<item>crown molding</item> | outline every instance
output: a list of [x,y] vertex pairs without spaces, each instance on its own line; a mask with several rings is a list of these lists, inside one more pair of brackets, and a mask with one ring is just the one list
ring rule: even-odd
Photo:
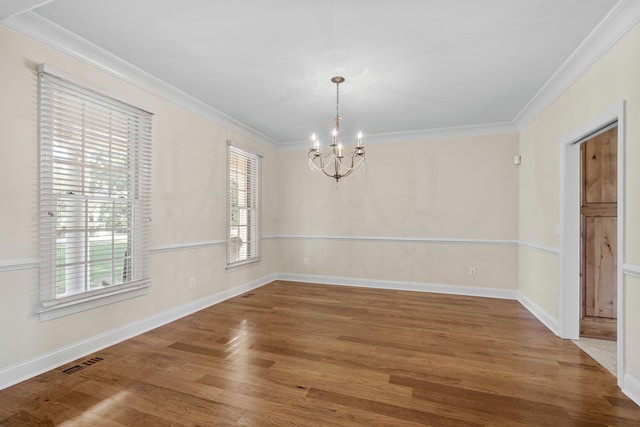
[[19,1],[5,2],[6,4],[0,5],[0,21],[9,18],[19,15],[38,8],[52,2],[53,0],[21,0]]
[[216,109],[118,57],[31,11],[28,11],[1,21],[2,25],[27,36],[50,47],[60,51],[164,99],[176,105],[225,127],[230,130],[245,135],[274,150],[278,150],[279,146],[278,142],[228,115]]
[[[372,134],[366,134],[363,138],[365,145],[383,143],[399,142],[424,141],[436,139],[486,135],[493,135],[518,132],[517,126],[510,122],[497,123],[463,126],[438,128],[418,130]],[[290,151],[308,149],[311,145],[310,140],[289,142],[280,144],[280,151]]]
[[514,118],[513,123],[519,130],[534,119],[563,93],[599,59],[623,36],[640,21],[640,1],[634,0],[620,0],[599,23],[543,86]]
[[518,130],[512,122],[504,122],[500,123],[494,123],[474,125],[449,127],[397,132],[383,133],[367,135],[367,143],[385,143],[401,141],[419,141],[430,140],[440,138],[447,138],[473,136],[502,134],[509,133],[514,133]]

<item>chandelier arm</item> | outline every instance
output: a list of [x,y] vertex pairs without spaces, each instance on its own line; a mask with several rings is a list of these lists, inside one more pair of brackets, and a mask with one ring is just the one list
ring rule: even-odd
[[[351,156],[351,166],[349,169],[348,175],[350,175],[355,171],[359,169],[364,163],[364,153],[357,150],[356,149]],[[356,165],[356,158],[360,158],[360,163],[359,161]]]
[[[332,174],[327,172],[328,164],[325,164],[324,159],[333,153],[330,152],[323,155],[314,152],[314,150],[310,150],[309,157],[310,163],[313,169],[320,171],[327,176],[333,178],[337,181],[345,175],[339,173],[342,171],[338,168],[335,173]],[[315,164],[317,159],[320,164],[319,165]]]
[[349,168],[347,172],[342,175],[341,177],[346,177],[350,175],[351,175],[354,170],[354,169]]
[[[361,167],[364,167],[365,161],[364,153],[362,151],[362,153],[355,151],[351,157],[351,168],[350,166],[349,172],[347,176],[352,174],[355,171],[359,171]],[[358,157],[359,161],[356,165],[356,158]]]
[[[321,157],[321,167],[320,171],[327,176],[336,179],[336,181],[338,181],[342,175],[341,176],[338,170],[336,170],[336,172],[332,174],[327,172],[327,168],[329,167],[328,163],[327,165],[324,164],[324,160]],[[335,162],[335,158],[334,156],[334,160]]]
[[364,147],[357,147],[354,151],[350,151],[344,148],[342,149],[343,153],[344,156],[349,157],[354,157],[352,156],[359,157],[364,157]]
[[[366,159],[362,150],[356,151],[349,155],[351,159],[349,167],[345,166],[337,156],[333,156],[332,162],[326,163],[325,159],[333,154],[333,152],[325,153],[321,155],[310,149],[309,157],[310,165],[313,170],[321,171],[325,175],[334,179],[339,180],[340,178],[349,176],[360,170],[361,166],[363,167],[366,161]],[[328,172],[329,168],[333,169],[333,172]]]
[[332,156],[333,154],[333,152],[331,151],[329,151],[325,153],[318,153],[317,157],[319,157],[323,159],[327,159],[327,158]]
[[[319,171],[323,171],[325,167],[324,162],[324,157],[315,153],[315,155],[314,156],[309,158],[310,160],[310,164],[312,168]],[[317,159],[319,163],[319,166],[315,164]]]

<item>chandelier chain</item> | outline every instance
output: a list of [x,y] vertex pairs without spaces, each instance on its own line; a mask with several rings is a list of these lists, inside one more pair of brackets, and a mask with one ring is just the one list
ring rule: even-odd
[[336,86],[336,119],[339,119],[339,83],[337,83]]

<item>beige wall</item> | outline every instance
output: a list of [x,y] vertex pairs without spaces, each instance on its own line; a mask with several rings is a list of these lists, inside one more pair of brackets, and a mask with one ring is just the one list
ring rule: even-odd
[[[0,193],[3,203],[0,225],[0,266],[38,258],[37,73],[37,64],[45,63],[74,76],[101,90],[153,112],[152,215],[151,248],[225,239],[226,201],[226,140],[231,139],[260,151],[264,156],[264,233],[273,233],[274,203],[274,152],[243,135],[237,134],[59,52],[0,26],[0,141],[4,153],[0,158]],[[17,270],[0,269],[0,370],[101,334],[176,308],[239,285],[257,280],[273,273],[275,263],[269,248],[274,242],[265,242],[265,259],[262,263],[226,272],[224,246],[214,246],[197,249],[180,249],[169,252],[153,252],[150,259],[152,284],[147,295],[41,323],[35,312],[38,301],[38,271],[36,267]],[[196,277],[197,287],[189,288],[189,277]]]
[[[280,153],[278,159],[282,170],[280,200],[281,211],[275,227],[278,234],[297,237],[282,247],[281,272],[438,284],[445,284],[510,289],[517,289],[517,278],[518,166],[514,166],[513,157],[518,151],[518,134],[494,135],[437,139],[422,141],[367,145],[367,164],[365,172],[342,179],[338,190],[333,180],[309,169],[305,164],[306,152],[297,151]],[[510,242],[484,245],[473,243],[425,242],[426,239],[460,240],[505,240]],[[356,237],[349,241],[316,238],[319,237]],[[477,277],[468,276],[469,267],[477,267]],[[370,237],[384,237],[390,241],[374,241]],[[302,265],[304,257],[309,258],[309,266]],[[408,237],[418,242],[400,242]]]
[[[640,164],[636,161],[640,156],[640,57],[640,26],[636,26],[604,54],[598,61],[547,109],[520,131],[520,150],[522,154],[522,164],[520,178],[520,215],[519,234],[522,241],[557,249],[559,244],[555,229],[559,220],[559,142],[561,138],[625,99],[627,108],[626,157],[626,249],[625,262],[640,266],[640,203]],[[521,248],[519,258],[520,290],[551,316],[558,319],[558,257],[528,248]],[[640,295],[637,278],[627,277],[625,281],[627,288],[625,305],[626,339],[626,357],[629,373],[640,378],[640,359],[637,355],[640,347],[640,325],[637,319],[637,309],[640,305]]]

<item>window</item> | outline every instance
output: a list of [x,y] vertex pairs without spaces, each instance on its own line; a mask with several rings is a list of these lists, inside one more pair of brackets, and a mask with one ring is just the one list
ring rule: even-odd
[[260,260],[261,218],[261,184],[260,180],[261,172],[261,156],[245,150],[228,143],[228,180],[227,223],[227,268],[237,265]]
[[41,299],[43,311],[108,297],[147,287],[150,281],[148,270],[148,242],[150,199],[150,156],[151,114],[77,84],[71,79],[42,64],[39,68],[40,182],[40,207]]

